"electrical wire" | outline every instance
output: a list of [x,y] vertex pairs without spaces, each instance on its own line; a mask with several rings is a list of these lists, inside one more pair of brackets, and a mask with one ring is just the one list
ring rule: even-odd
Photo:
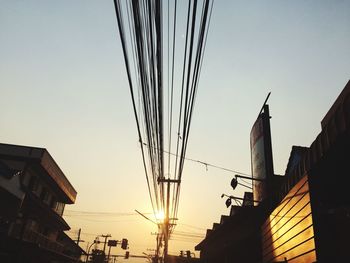
[[[166,241],[174,231],[179,205],[179,199],[183,172],[187,148],[201,69],[203,64],[203,55],[205,50],[213,6],[213,0],[188,0],[186,15],[178,14],[178,4],[175,0],[174,6],[170,6],[170,0],[164,6],[162,1],[152,0],[131,1],[114,0],[117,21],[132,102],[136,123],[147,185],[154,215],[159,211],[165,211],[168,225],[163,230],[161,238]],[[181,32],[181,18],[186,18],[186,39],[184,44],[177,36],[177,32]],[[164,114],[164,93],[167,89],[168,114]],[[182,62],[178,66],[175,62],[175,55],[182,54]],[[171,162],[171,153],[173,143],[175,147],[175,161]],[[172,129],[177,126],[177,135],[175,140],[172,136]],[[166,137],[164,131],[164,124],[167,120],[168,137]],[[175,84],[177,71],[181,72],[179,82]],[[162,26],[164,21],[163,12],[166,12],[166,26]],[[133,63],[133,72],[130,66],[131,59]],[[164,64],[164,53],[168,58]],[[138,98],[138,107],[136,107],[136,94]],[[179,104],[175,104],[175,98],[179,99]],[[215,166],[196,160],[205,165]],[[181,88],[177,94],[176,86]],[[178,119],[174,114],[178,110]],[[173,21],[172,28],[169,21]],[[127,19],[123,19],[126,14]],[[128,35],[124,32],[128,31]]]
[[[250,176],[252,175],[246,173],[231,169],[216,165],[203,161],[187,157],[186,157],[183,159],[190,161],[198,163],[203,165],[207,168],[210,167],[215,168],[220,170],[224,170],[224,171],[241,175]],[[168,152],[169,151],[165,151],[163,152],[173,156],[179,156],[174,153]],[[151,147],[145,143],[143,143],[144,146],[149,147]],[[244,179],[241,178],[241,180],[245,182]],[[248,182],[247,182],[248,184],[250,183]]]

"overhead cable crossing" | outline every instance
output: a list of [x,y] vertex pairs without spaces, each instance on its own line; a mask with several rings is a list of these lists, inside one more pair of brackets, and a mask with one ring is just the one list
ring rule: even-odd
[[[165,215],[164,226],[159,226],[164,242],[164,254],[167,255],[168,241],[175,227],[179,206],[180,188],[190,131],[204,55],[213,6],[213,0],[166,1],[152,0],[133,1],[129,0],[114,0],[115,9],[126,69],[133,108],[138,134],[148,190],[154,214],[163,211]],[[175,151],[175,160],[170,159],[170,152]],[[175,128],[179,136],[170,136]]]

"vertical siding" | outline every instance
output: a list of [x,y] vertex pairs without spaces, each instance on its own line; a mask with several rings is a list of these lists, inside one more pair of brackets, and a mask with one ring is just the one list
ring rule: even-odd
[[262,226],[263,262],[274,262],[283,261],[286,259],[290,262],[314,262],[316,260],[313,225],[311,211],[308,179],[305,175],[289,192],[276,209],[271,214]]

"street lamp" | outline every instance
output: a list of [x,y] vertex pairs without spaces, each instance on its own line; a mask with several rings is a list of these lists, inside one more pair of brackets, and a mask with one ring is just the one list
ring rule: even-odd
[[248,179],[248,180],[257,181],[266,181],[263,179],[256,178],[245,176],[244,176],[236,174],[234,178],[231,181],[231,187],[232,187],[234,191],[238,184],[239,185],[243,186],[252,190],[252,187],[250,187],[246,185],[239,183],[237,178]]
[[89,252],[92,246],[92,245],[97,244],[101,243],[100,242],[97,238],[98,237],[96,237],[92,244],[89,246],[87,253],[87,257],[85,262],[87,263],[88,261],[89,256]]
[[[228,196],[228,198],[225,203],[228,209],[229,205],[230,207],[232,203],[232,199],[237,200],[245,201],[244,200],[244,198],[234,196],[230,195],[231,196],[224,194],[222,194],[221,197],[222,198],[226,196],[227,198]],[[261,201],[251,200],[254,202],[259,202]]]
[[221,197],[222,198],[226,196],[227,198],[228,196],[228,198],[225,203],[226,207],[228,208],[232,203],[232,199],[237,200],[242,200],[244,199],[239,197],[233,196],[231,194],[231,196],[224,194],[222,194]]

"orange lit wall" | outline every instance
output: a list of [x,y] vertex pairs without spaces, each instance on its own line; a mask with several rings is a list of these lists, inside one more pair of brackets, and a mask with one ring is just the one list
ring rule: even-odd
[[309,190],[308,177],[306,174],[289,192],[287,195],[264,223],[262,227],[263,249],[263,262],[283,262],[284,260],[288,260],[288,262],[315,262],[316,258],[313,223],[311,212],[310,197]]

